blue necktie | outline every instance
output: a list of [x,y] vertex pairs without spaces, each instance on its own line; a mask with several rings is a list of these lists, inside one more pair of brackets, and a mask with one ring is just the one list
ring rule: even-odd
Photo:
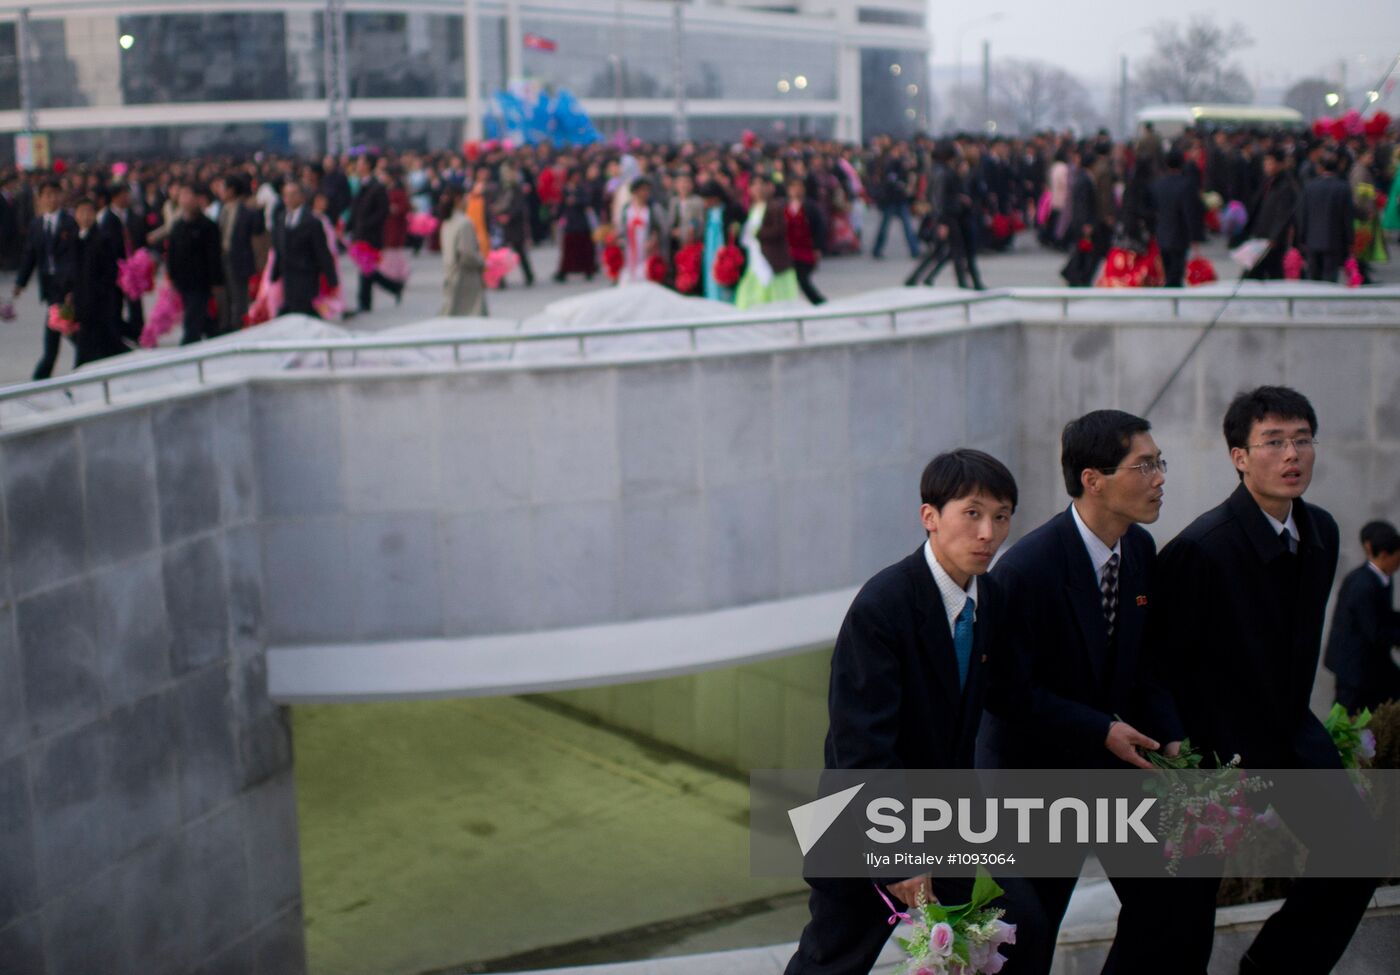
[[968,597],[954,623],[953,639],[959,674],[960,687],[965,685],[968,673],[973,646],[975,601]]

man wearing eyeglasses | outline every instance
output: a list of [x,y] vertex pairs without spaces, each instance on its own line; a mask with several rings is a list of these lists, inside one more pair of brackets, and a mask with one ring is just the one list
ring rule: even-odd
[[[1153,660],[1174,693],[1186,733],[1202,754],[1227,760],[1237,754],[1244,768],[1342,768],[1336,746],[1309,706],[1319,656],[1325,610],[1338,560],[1339,532],[1328,512],[1302,499],[1312,479],[1317,450],[1317,416],[1307,397],[1288,387],[1263,386],[1237,396],[1227,409],[1222,430],[1241,484],[1226,501],[1196,519],[1163,549],[1158,561],[1158,599],[1152,622]],[[1375,889],[1375,881],[1304,876],[1296,882],[1283,906],[1267,921],[1240,963],[1241,974],[1325,975],[1340,959]],[[1324,833],[1365,827],[1349,787],[1332,804],[1324,823],[1302,810],[1278,809],[1286,824],[1307,844],[1325,842]],[[1183,880],[1177,885],[1177,903],[1214,904],[1218,880]],[[1204,972],[1209,956],[1209,942],[1189,971]]]
[[[978,747],[978,767],[1014,769],[1066,769],[1151,768],[1138,749],[1178,752],[1182,735],[1170,693],[1146,678],[1142,655],[1156,550],[1152,537],[1141,525],[1157,522],[1163,501],[1167,467],[1146,420],[1119,410],[1096,410],[1068,423],[1062,433],[1062,473],[1071,504],[1019,541],[994,568],[991,575],[1005,593],[1011,639],[991,682]],[[1170,896],[1159,880],[1111,878],[1122,905],[1105,972],[1178,974],[1189,971],[1178,963],[1177,952],[1212,935],[1213,906],[1189,916],[1171,906],[1173,937],[1160,936]],[[1057,932],[1078,879],[1074,877],[1030,879],[1044,911],[1049,937],[1042,943],[1018,942],[1018,966],[1029,972],[1050,971]]]

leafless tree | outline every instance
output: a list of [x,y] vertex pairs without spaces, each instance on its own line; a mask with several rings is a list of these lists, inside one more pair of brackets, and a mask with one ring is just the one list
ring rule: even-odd
[[1137,86],[1148,102],[1185,103],[1204,102],[1249,103],[1253,97],[1253,89],[1241,68],[1231,60],[1236,51],[1253,43],[1246,29],[1238,23],[1223,28],[1208,16],[1195,16],[1184,26],[1176,22],[1162,22],[1153,29],[1154,49],[1135,79]]
[[1333,109],[1327,105],[1326,96],[1337,89],[1334,83],[1318,78],[1306,78],[1297,82],[1290,87],[1284,97],[1284,104],[1302,113],[1306,119],[1311,120],[1317,117],[1333,113]]
[[1025,134],[1049,128],[1074,128],[1084,131],[1098,126],[1102,122],[1085,85],[1069,71],[1043,61],[1031,59],[1000,59],[993,64],[992,113],[1000,131]]

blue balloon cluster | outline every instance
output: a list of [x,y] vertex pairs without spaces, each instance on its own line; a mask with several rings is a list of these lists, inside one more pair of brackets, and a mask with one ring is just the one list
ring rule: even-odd
[[541,91],[533,106],[528,106],[522,98],[508,91],[499,91],[494,95],[491,113],[484,120],[484,134],[489,139],[510,139],[518,143],[532,145],[547,140],[555,145],[584,146],[600,141],[601,137],[588,116],[572,93],[566,90],[560,90],[551,95]]

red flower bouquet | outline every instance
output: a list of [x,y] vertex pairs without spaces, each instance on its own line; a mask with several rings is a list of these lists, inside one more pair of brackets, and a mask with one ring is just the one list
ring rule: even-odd
[[80,324],[77,320],[75,310],[71,301],[66,301],[60,305],[50,305],[47,323],[48,328],[62,335],[70,337],[76,334],[80,329]]

